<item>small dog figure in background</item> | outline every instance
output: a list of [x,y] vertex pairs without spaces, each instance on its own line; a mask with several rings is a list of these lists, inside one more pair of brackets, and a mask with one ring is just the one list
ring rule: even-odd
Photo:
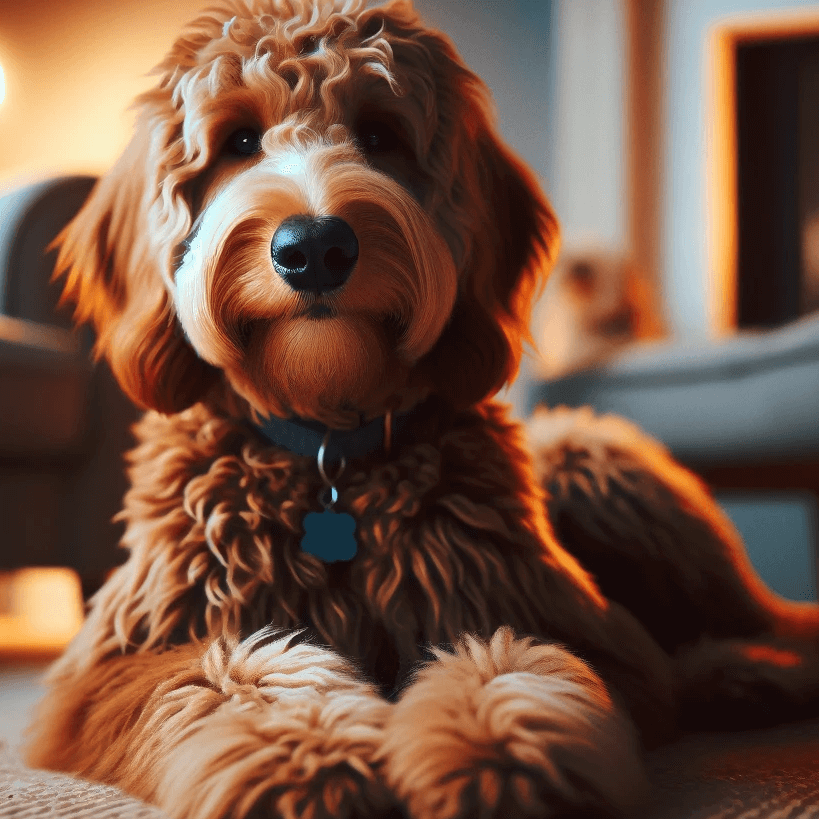
[[604,363],[633,342],[660,340],[667,334],[657,300],[648,280],[635,264],[620,253],[594,249],[563,256],[551,276],[535,312],[536,339],[539,351],[538,374],[548,380]]
[[[818,610],[781,605],[753,579],[732,530],[699,484],[631,429],[558,412],[541,422],[536,474],[520,429],[491,397],[517,370],[533,295],[558,250],[557,223],[531,172],[502,144],[494,128],[487,90],[443,35],[426,27],[405,0],[368,9],[358,0],[244,0],[204,15],[179,39],[161,66],[158,85],[142,97],[134,140],[61,237],[59,265],[79,321],[95,325],[98,345],[126,392],[149,411],[138,425],[123,516],[129,557],[92,601],[85,626],[56,666],[28,748],[29,762],[120,786],[181,819],[408,817],[434,819],[627,814],[638,804],[644,782],[640,749],[670,735],[678,704],[740,700],[753,714],[764,678],[766,703],[799,709],[816,693],[817,672],[803,638],[819,632]],[[594,556],[614,539],[652,604],[647,610],[635,580],[617,599],[600,558],[593,578],[556,538],[546,501],[569,544]],[[780,667],[741,647],[793,637],[793,663]],[[717,646],[714,675],[696,649]]]

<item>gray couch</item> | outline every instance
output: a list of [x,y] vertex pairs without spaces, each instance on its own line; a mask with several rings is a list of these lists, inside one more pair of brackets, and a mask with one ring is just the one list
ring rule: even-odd
[[535,387],[530,402],[573,406],[590,405],[602,412],[618,413],[632,419],[664,443],[682,460],[705,468],[716,466],[819,461],[819,317],[810,317],[771,331],[744,332],[719,341],[692,343],[660,343],[635,345],[599,369],[576,373]]

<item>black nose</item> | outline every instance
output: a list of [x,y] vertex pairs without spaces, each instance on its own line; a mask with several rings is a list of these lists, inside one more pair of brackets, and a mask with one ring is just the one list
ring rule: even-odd
[[305,215],[295,215],[284,220],[274,234],[271,244],[271,251],[274,267],[281,277],[295,290],[302,291],[311,290],[317,294],[337,288],[344,284],[354,269],[359,255],[358,240],[350,225],[339,217],[312,217]]

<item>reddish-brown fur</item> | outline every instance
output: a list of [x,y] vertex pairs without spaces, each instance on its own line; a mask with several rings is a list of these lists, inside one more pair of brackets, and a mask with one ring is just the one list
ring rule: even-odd
[[[533,295],[557,252],[557,223],[533,176],[496,136],[486,89],[443,36],[426,28],[403,0],[367,11],[359,0],[244,0],[198,20],[161,65],[159,86],[142,98],[135,139],[62,236],[59,265],[79,320],[95,324],[98,345],[127,393],[147,409],[128,463],[132,482],[122,514],[129,557],[94,598],[85,626],[55,668],[29,747],[29,761],[118,785],[181,817],[364,818],[402,811],[416,819],[628,813],[638,802],[643,784],[639,751],[671,730],[678,694],[696,703],[702,677],[738,660],[743,680],[759,666],[789,704],[809,702],[817,675],[809,650],[788,653],[771,643],[755,647],[730,642],[799,620],[802,638],[816,633],[816,610],[786,611],[755,588],[741,566],[732,532],[699,485],[677,481],[671,461],[639,460],[637,474],[622,467],[646,439],[592,432],[560,437],[562,426],[533,428],[540,450],[536,475],[519,430],[492,396],[517,370]],[[654,572],[652,539],[639,516],[617,517],[630,500],[673,522],[661,570],[694,612],[708,608],[687,583],[685,554],[698,520],[710,534],[696,559],[735,585],[736,625],[750,611],[755,626],[743,633],[732,627],[684,649],[654,621],[651,637],[627,609],[641,610],[630,594],[603,596],[596,581],[555,538],[546,503],[562,525],[587,523],[589,552],[609,546],[599,531],[620,532],[630,559]],[[405,428],[389,448],[351,460],[338,480],[338,507],[356,518],[358,555],[350,562],[327,564],[300,549],[305,515],[320,508],[317,461],[271,445],[254,425],[265,415],[302,415],[336,429],[410,409]],[[269,242],[281,220],[303,213],[344,217],[359,237],[361,254],[344,288],[322,296],[319,319],[273,270]],[[402,136],[389,150],[368,154],[360,133],[373,111],[395,123]],[[260,150],[239,160],[221,150],[232,129],[257,128]],[[579,510],[569,504],[590,482],[575,468],[585,457],[591,474],[607,476]],[[689,683],[675,691],[673,663]]]

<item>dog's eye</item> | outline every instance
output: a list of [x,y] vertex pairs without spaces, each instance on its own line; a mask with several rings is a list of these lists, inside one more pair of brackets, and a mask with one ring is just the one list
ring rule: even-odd
[[228,138],[225,144],[225,151],[230,154],[243,157],[255,155],[261,151],[261,134],[257,131],[251,128],[240,128],[231,134]]
[[356,126],[355,133],[357,143],[363,152],[367,154],[377,154],[394,150],[400,146],[400,138],[395,128],[384,120],[363,120]]

